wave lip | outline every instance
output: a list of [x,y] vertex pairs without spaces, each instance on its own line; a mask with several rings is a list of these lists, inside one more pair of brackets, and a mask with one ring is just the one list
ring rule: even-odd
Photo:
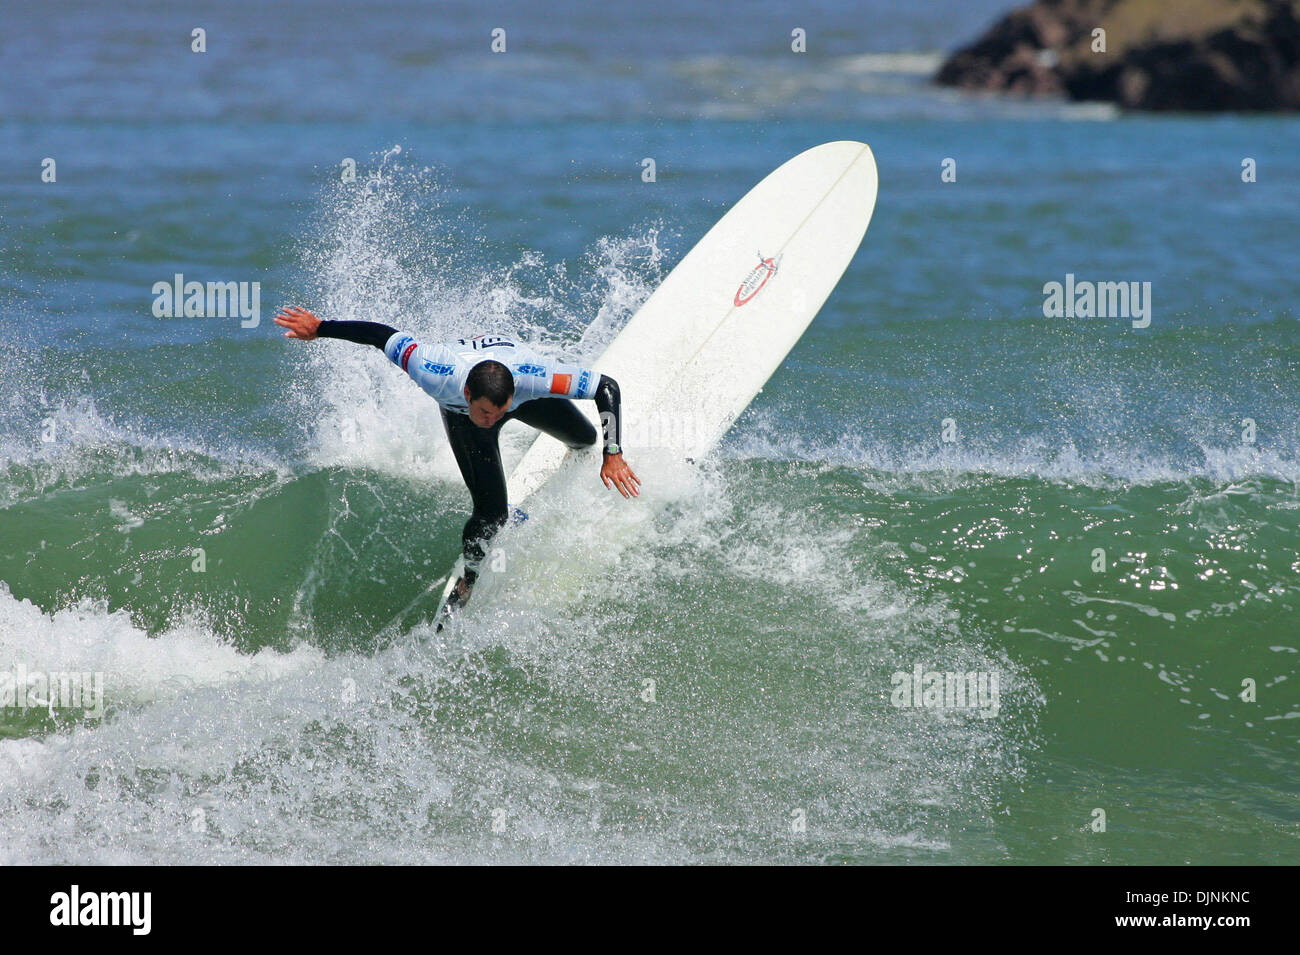
[[153,638],[135,625],[126,610],[109,611],[105,603],[83,600],[75,606],[47,613],[29,600],[14,598],[6,584],[0,581],[0,659],[12,669],[20,666],[29,673],[102,674],[105,703],[109,709],[176,698],[194,689],[219,687],[238,682],[271,680],[317,665],[325,655],[306,644],[285,654],[266,647],[250,656],[219,639],[197,619],[179,621],[165,633]]
[[845,434],[829,444],[783,433],[779,416],[767,410],[757,415],[749,430],[732,436],[724,446],[724,453],[732,457],[799,462],[864,469],[896,476],[985,475],[1002,478],[1031,477],[1054,483],[1076,483],[1093,486],[1174,484],[1194,481],[1237,482],[1261,479],[1280,482],[1279,496],[1300,493],[1300,460],[1288,447],[1264,448],[1248,445],[1214,446],[1202,441],[1191,441],[1183,454],[1137,446],[1119,447],[1107,445],[1084,451],[1073,441],[1042,435],[1024,437],[1002,443],[965,441],[959,444],[889,440],[860,434]]

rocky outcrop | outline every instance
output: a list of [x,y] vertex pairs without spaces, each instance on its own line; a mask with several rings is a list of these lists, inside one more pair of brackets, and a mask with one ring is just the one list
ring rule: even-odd
[[1300,0],[1038,0],[1003,17],[982,37],[951,55],[934,78],[939,85],[1023,95],[1061,95],[1077,100],[1102,100],[1141,110],[1300,110]]

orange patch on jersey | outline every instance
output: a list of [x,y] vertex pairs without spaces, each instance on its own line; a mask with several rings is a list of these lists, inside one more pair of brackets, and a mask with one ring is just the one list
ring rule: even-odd
[[572,374],[554,374],[550,392],[556,394],[567,395],[571,388],[572,378]]

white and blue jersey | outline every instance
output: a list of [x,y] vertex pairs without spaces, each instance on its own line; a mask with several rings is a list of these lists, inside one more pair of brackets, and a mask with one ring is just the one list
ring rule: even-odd
[[[524,407],[528,402],[547,397],[594,400],[604,436],[604,454],[621,455],[621,401],[617,382],[592,370],[547,359],[509,337],[488,334],[437,344],[421,344],[412,336],[383,323],[363,321],[318,321],[315,337],[340,339],[378,348],[444,409],[443,420],[459,468],[474,501],[474,510],[462,533],[462,551],[465,561],[464,584],[472,586],[484,556],[486,543],[508,519],[507,486],[498,445],[500,425],[513,418],[545,433],[576,450],[595,445],[598,435],[592,421],[570,401],[545,401]],[[467,416],[466,381],[474,366],[486,360],[498,361],[512,372],[515,390],[507,412],[491,427],[480,426]]]
[[472,368],[483,360],[494,360],[509,368],[514,378],[515,392],[508,411],[513,411],[522,403],[542,397],[595,398],[599,377],[594,371],[541,357],[522,344],[503,336],[486,334],[450,342],[421,344],[408,334],[397,332],[389,337],[383,349],[387,357],[407,374],[444,409],[463,414],[469,412],[465,394],[466,380]]

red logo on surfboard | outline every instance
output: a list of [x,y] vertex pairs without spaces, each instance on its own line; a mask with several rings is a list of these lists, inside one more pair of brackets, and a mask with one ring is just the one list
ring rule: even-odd
[[770,277],[776,273],[781,257],[764,257],[759,253],[760,262],[746,277],[738,289],[734,297],[734,306],[739,307],[745,305],[755,297],[766,284]]

